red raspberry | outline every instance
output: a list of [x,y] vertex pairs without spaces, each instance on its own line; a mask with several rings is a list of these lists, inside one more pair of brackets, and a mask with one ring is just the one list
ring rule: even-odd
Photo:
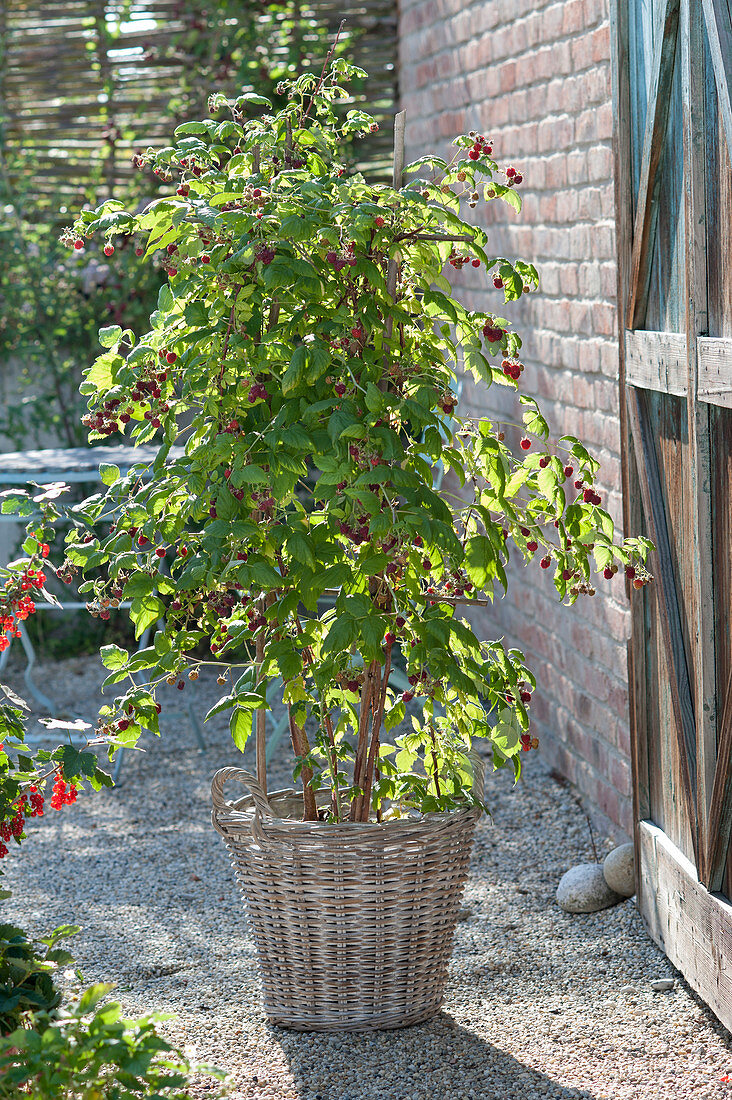
[[108,242],[104,247],[103,251],[105,256],[110,257],[113,255],[115,250],[113,245]]
[[74,247],[77,251],[78,250],[82,249],[84,246],[84,242],[80,239],[76,239],[74,242]]
[[385,223],[385,219],[379,215],[374,219],[374,223],[377,228],[382,228]]
[[636,574],[636,570],[632,565],[628,565],[625,569],[625,574],[629,579],[633,579]]
[[525,438],[520,441],[520,445],[523,450],[528,450],[531,446],[531,441],[527,438]]
[[607,566],[603,571],[603,575],[605,579],[610,580],[614,575],[613,570]]
[[540,565],[542,569],[548,569],[551,564],[551,559],[549,556],[545,556],[540,560]]
[[172,364],[176,362],[177,358],[177,354],[172,351],[168,351],[165,356],[166,361],[168,364]]
[[495,276],[493,280],[493,284],[496,289],[502,289],[504,285],[502,278],[499,276]]
[[140,257],[144,255],[144,250],[143,248],[138,246],[135,250],[135,256]]
[[467,153],[470,160],[476,161],[480,156],[480,151],[473,148]]

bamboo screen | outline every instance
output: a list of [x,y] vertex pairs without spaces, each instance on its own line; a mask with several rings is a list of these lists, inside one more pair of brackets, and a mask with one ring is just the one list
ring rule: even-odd
[[[222,17],[211,34],[211,12],[220,8],[211,0],[205,38],[193,55],[188,47],[197,25],[190,15],[196,5],[175,0],[45,0],[0,0],[0,113],[2,144],[11,177],[26,176],[26,207],[57,210],[89,197],[103,198],[132,177],[131,155],[136,148],[167,143],[174,125],[201,112],[211,89],[239,90],[247,83],[233,83],[230,71],[205,65],[209,44],[212,57],[223,36],[230,32],[232,4],[221,4]],[[348,57],[369,72],[369,80],[357,97],[380,121],[380,132],[365,146],[371,170],[383,171],[391,152],[391,121],[397,94],[396,0],[344,0],[343,4],[314,0],[302,11],[297,0],[282,0],[275,6],[264,0],[241,0],[256,33],[257,11],[271,27],[272,15],[299,37],[300,61],[315,68],[344,16],[350,39]],[[283,30],[272,48],[253,44],[251,56],[264,49],[287,51],[287,29]],[[196,58],[202,59],[199,79]]]

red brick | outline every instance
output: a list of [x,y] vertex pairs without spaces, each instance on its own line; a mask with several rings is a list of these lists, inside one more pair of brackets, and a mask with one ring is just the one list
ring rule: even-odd
[[[541,280],[539,292],[505,308],[524,340],[522,390],[540,396],[555,438],[566,432],[584,437],[601,462],[599,487],[611,515],[620,518],[617,315],[611,133],[612,127],[607,0],[404,0],[401,12],[401,50],[404,106],[408,107],[408,156],[417,155],[438,144],[444,153],[454,134],[475,127],[491,134],[499,161],[520,164],[525,177],[523,210],[520,216],[498,201],[479,211],[496,253],[525,258],[537,264]],[[631,826],[626,654],[629,615],[622,581],[597,583],[598,595],[568,609],[559,603],[549,576],[512,559],[508,572],[513,584],[508,595],[475,619],[485,637],[505,636],[507,643],[521,645],[540,680],[532,715],[545,755],[577,784],[586,800],[627,832]],[[468,378],[462,395],[467,411],[515,419],[515,397],[505,389],[485,391]],[[454,283],[464,288],[470,308],[486,309],[485,277],[464,272]]]

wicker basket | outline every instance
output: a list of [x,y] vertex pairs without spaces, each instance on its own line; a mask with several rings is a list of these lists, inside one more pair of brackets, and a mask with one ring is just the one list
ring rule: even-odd
[[[303,812],[302,799],[291,790],[275,792],[267,798],[254,777],[238,768],[223,768],[212,781],[213,825],[225,840],[246,904],[261,964],[265,1010],[272,1023],[301,1030],[344,1031],[397,1028],[415,1024],[434,1016],[441,1007],[462,889],[467,873],[478,809],[421,815],[382,823],[349,823],[330,825],[294,819]],[[231,779],[245,783],[252,794],[232,803],[224,799],[223,786]],[[330,791],[318,791],[318,804],[329,805]]]

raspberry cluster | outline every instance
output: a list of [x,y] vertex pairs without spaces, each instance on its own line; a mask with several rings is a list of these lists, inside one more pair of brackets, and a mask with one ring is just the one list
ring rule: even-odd
[[4,590],[0,590],[0,652],[8,648],[10,641],[9,637],[20,637],[19,624],[36,611],[35,603],[31,596],[21,594],[43,587],[46,577],[43,572],[29,569],[17,577],[7,579]]
[[7,842],[14,838],[20,840],[24,833],[26,819],[43,816],[44,798],[35,785],[30,785],[27,793],[21,795],[13,816],[0,824],[0,858],[4,857],[8,852]]
[[490,343],[497,343],[501,341],[506,334],[506,331],[502,328],[494,323],[487,321],[482,330],[484,338]]
[[73,785],[68,784],[64,781],[62,772],[59,770],[56,775],[56,779],[53,788],[51,802],[51,807],[56,810],[60,810],[65,805],[70,805],[76,802],[77,798],[77,790]]
[[469,137],[473,138],[474,143],[468,154],[469,160],[477,161],[483,155],[490,156],[493,151],[492,143],[486,137],[471,130]]
[[503,371],[506,376],[511,378],[515,381],[517,381],[524,369],[524,365],[514,357],[511,359],[504,358],[501,365]]
[[[356,241],[351,241],[340,253],[330,248],[325,257],[327,262],[338,272],[347,266],[355,266],[357,259],[355,253]],[[320,243],[327,245],[327,240]]]
[[169,379],[169,371],[165,368],[175,363],[177,359],[176,353],[166,348],[161,348],[158,354],[161,364],[150,361],[143,363],[136,370],[136,376],[127,402],[117,397],[108,398],[93,414],[87,414],[82,417],[82,424],[102,435],[109,435],[122,430],[129,421],[136,404],[148,405],[143,414],[156,428],[160,426],[162,414],[169,410],[169,404],[163,397],[162,387]]

